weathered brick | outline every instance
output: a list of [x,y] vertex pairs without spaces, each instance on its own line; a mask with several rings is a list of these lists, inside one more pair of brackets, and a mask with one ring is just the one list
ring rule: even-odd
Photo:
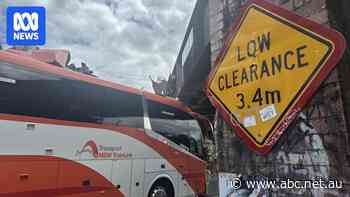
[[327,10],[323,9],[323,10],[314,14],[310,15],[310,17],[307,17],[310,19],[320,24],[326,24],[328,21],[328,14]]
[[291,0],[289,0],[287,1],[280,6],[283,7],[289,10],[293,10],[294,9],[293,5],[293,1]]

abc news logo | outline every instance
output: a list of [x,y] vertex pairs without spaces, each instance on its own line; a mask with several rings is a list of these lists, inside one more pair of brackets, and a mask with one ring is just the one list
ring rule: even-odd
[[45,7],[7,7],[7,44],[12,45],[45,45]]

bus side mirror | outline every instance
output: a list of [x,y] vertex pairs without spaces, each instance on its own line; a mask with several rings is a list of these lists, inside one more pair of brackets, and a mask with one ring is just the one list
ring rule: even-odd
[[214,128],[211,122],[207,119],[200,119],[202,120],[203,140],[204,140],[203,147],[206,161],[210,162],[214,161],[215,153],[215,141],[214,132]]
[[204,139],[213,141],[215,144],[214,131],[214,127],[212,123],[211,123],[209,119],[204,116],[194,112],[192,112],[191,115],[196,118],[199,123],[202,130],[202,134],[204,138]]
[[214,127],[212,123],[207,119],[205,119],[206,129],[207,127],[206,132],[204,135],[205,135],[204,137],[208,140],[213,141],[211,142],[215,143],[214,131]]

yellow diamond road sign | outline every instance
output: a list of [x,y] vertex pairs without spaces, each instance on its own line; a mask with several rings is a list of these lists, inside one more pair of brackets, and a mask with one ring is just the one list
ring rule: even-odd
[[324,27],[264,1],[258,0],[251,2],[244,10],[240,20],[235,25],[223,51],[217,60],[216,69],[210,74],[207,87],[207,93],[211,101],[222,113],[228,123],[235,128],[238,133],[252,149],[260,153],[265,154],[271,150],[272,146],[295,117],[338,61],[343,53],[345,46],[343,37],[335,31]]

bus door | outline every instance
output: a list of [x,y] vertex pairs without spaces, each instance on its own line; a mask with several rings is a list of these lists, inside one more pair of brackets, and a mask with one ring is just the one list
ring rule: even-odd
[[132,172],[131,191],[131,195],[129,196],[143,196],[144,182],[144,176],[145,172],[144,170],[145,160],[143,159],[135,159],[133,160],[132,161]]
[[130,195],[130,191],[131,185],[130,186],[132,170],[131,172],[132,161],[130,160],[114,160],[113,162],[112,173],[113,171],[112,181],[117,189],[118,189],[126,196],[132,196],[134,195]]

